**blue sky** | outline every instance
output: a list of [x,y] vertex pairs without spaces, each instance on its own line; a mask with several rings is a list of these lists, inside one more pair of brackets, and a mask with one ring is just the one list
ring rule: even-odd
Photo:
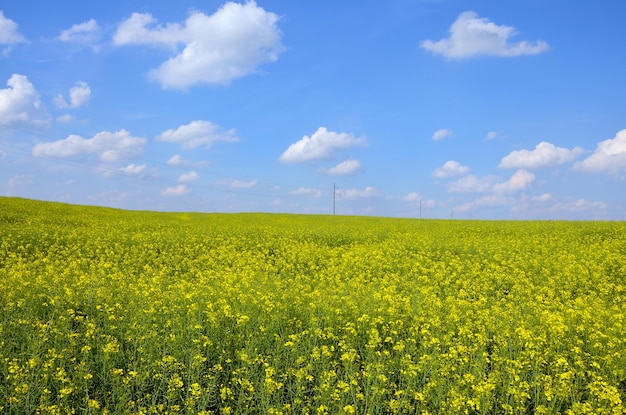
[[625,1],[463,1],[459,0],[313,1],[157,1],[63,2],[63,7],[51,2],[24,0],[0,4],[0,195],[146,210],[220,212],[250,211],[329,214],[333,212],[333,184],[337,187],[335,201],[337,214],[466,219],[588,219],[626,220],[626,24]]

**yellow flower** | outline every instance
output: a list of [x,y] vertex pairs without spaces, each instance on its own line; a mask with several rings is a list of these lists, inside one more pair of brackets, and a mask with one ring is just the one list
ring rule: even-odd
[[356,410],[354,406],[352,405],[347,405],[343,407],[343,410],[345,414],[355,414],[356,412]]

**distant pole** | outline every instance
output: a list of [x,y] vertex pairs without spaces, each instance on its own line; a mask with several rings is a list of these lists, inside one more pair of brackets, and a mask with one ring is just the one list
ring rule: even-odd
[[421,220],[422,218],[422,202],[420,198],[419,205],[419,216]]
[[337,184],[333,183],[333,215],[335,215],[336,211],[336,185]]

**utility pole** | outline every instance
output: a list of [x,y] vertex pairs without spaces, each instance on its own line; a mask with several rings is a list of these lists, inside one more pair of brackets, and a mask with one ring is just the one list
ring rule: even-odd
[[333,183],[333,215],[335,215],[336,211],[336,185],[337,184]]
[[421,220],[422,218],[422,202],[420,198],[419,205],[419,216]]

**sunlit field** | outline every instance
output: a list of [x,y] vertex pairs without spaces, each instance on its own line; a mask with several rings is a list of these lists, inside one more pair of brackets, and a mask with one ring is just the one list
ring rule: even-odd
[[0,413],[5,414],[483,414],[626,414],[626,222],[542,222],[448,221],[359,217],[261,214],[208,214],[137,212],[0,198]]

